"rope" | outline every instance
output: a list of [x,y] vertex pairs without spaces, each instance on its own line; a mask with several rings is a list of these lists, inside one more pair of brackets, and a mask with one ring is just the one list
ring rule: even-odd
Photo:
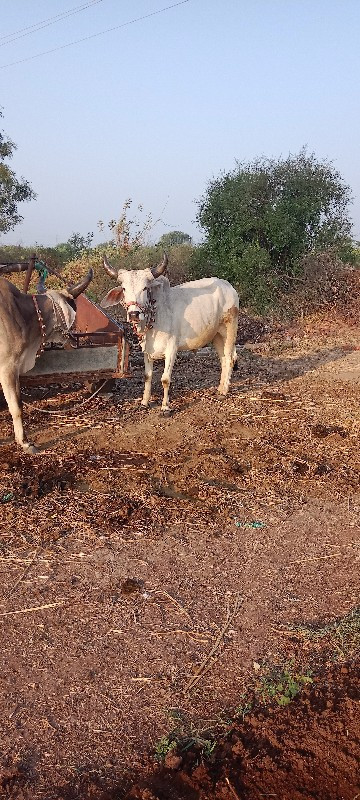
[[32,295],[32,297],[39,324],[41,336],[41,342],[36,354],[36,359],[38,359],[43,352],[45,347],[46,337],[46,327],[35,295]]

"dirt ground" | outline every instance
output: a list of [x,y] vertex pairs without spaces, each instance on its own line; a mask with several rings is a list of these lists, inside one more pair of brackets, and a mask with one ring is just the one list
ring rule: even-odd
[[[0,407],[0,638],[0,797],[23,800],[91,799],[190,800],[278,797],[282,800],[353,800],[360,795],[358,767],[360,730],[358,652],[360,524],[359,389],[360,381],[359,318],[322,314],[277,333],[248,334],[227,399],[217,397],[218,363],[212,351],[180,355],[174,368],[171,419],[159,416],[160,366],[155,369],[154,404],[149,411],[141,410],[142,370],[136,363],[132,380],[119,381],[113,396],[90,399],[83,387],[23,390],[26,424],[32,438],[44,448],[39,456],[24,456],[12,443],[12,429],[6,407]],[[299,689],[288,697],[284,673]]]

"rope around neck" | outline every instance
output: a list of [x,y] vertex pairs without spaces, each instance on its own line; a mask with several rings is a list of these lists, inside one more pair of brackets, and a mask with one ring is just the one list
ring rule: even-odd
[[[61,331],[62,335],[65,337],[69,336],[63,312],[61,306],[57,304],[52,296],[47,294],[46,297],[51,300],[53,308],[53,312],[55,319],[55,324],[52,330],[55,331]],[[31,295],[33,300],[39,324],[41,336],[41,341],[35,358],[38,359],[45,349],[46,337],[46,326],[35,295]]]
[[46,328],[39,306],[35,295],[31,295],[33,300],[39,324],[41,336],[41,341],[38,349],[36,355],[37,360],[45,349],[46,335]]

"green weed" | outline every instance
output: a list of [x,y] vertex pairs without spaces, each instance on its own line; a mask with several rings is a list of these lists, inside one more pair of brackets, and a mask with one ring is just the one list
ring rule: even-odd
[[175,739],[174,740],[171,736],[165,736],[160,739],[157,743],[155,747],[155,751],[154,752],[156,760],[160,761],[164,761],[168,753],[177,748],[177,743]]
[[264,703],[274,700],[279,706],[286,706],[298,695],[305,686],[313,682],[309,673],[304,674],[299,672],[294,672],[291,664],[281,669],[275,669],[269,674],[262,676],[260,680],[259,694]]
[[241,702],[235,710],[235,717],[240,717],[244,721],[246,716],[251,712],[253,708],[253,704],[250,700],[246,693],[241,695]]
[[180,750],[185,751],[193,747],[200,751],[201,756],[205,759],[209,759],[214,751],[216,747],[216,742],[214,739],[210,739],[194,736],[184,740],[180,744]]

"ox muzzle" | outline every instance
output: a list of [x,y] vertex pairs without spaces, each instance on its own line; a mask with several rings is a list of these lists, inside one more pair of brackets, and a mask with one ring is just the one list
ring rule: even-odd
[[147,311],[146,307],[144,307],[133,301],[125,304],[127,312],[127,317],[129,322],[135,327],[139,329],[146,325],[146,321],[147,315]]
[[139,322],[140,320],[140,310],[136,309],[132,310],[129,310],[128,313],[128,318],[130,322]]
[[155,316],[155,304],[151,297],[150,292],[149,295],[148,303],[143,306],[134,301],[126,303],[124,305],[127,311],[127,319],[131,324],[136,335],[141,338],[153,327],[153,323]]

